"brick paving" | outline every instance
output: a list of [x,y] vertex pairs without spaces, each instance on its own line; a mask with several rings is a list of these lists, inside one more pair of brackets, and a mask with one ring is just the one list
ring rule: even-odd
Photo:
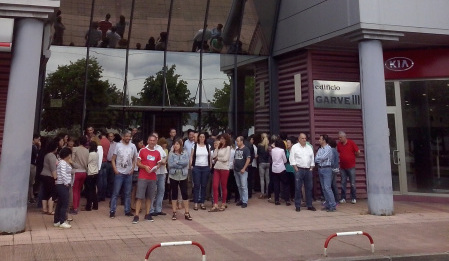
[[[449,205],[436,203],[395,202],[395,215],[389,217],[368,215],[366,200],[359,200],[355,205],[346,203],[338,206],[337,212],[331,213],[320,211],[320,202],[313,202],[318,211],[314,212],[302,208],[300,213],[295,212],[293,206],[278,206],[253,197],[249,201],[248,208],[244,209],[231,204],[225,212],[212,213],[202,210],[197,211],[191,210],[193,221],[183,220],[182,209],[176,221],[171,221],[171,211],[166,201],[163,210],[169,215],[155,217],[155,222],[144,221],[141,213],[141,221],[136,225],[131,224],[132,218],[124,216],[123,207],[118,207],[115,220],[108,217],[108,202],[101,202],[98,211],[82,211],[73,217],[72,228],[68,229],[53,228],[53,216],[41,214],[39,209],[29,206],[26,232],[14,235],[0,235],[0,261],[19,260],[142,260],[150,246],[162,242],[193,240],[203,245],[206,251],[207,260],[357,260],[364,259],[389,260],[406,256],[406,260],[449,260]],[[159,247],[150,256],[150,260],[201,260],[201,253],[196,246]],[[323,254],[323,246],[326,238],[335,232],[354,231],[360,230],[370,233],[374,240],[375,253],[371,254],[369,240],[363,236],[350,236],[334,238],[329,244],[327,258]],[[409,256],[423,254],[428,256],[414,258]],[[430,258],[430,254],[438,254],[435,259]]]

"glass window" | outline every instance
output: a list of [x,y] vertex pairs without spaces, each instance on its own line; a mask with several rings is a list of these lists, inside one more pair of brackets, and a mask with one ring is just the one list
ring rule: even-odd
[[410,192],[443,193],[449,193],[449,151],[449,80],[431,80],[427,81],[418,81],[400,82],[403,113],[404,139],[405,143],[407,176],[408,182],[408,189]]
[[385,83],[386,91],[386,102],[387,106],[394,106],[396,105],[395,98],[395,93],[394,82],[387,82]]
[[[254,94],[254,64],[269,53],[277,0],[257,0],[237,1],[231,0],[211,1],[207,13],[207,0],[154,0],[146,1],[136,0],[132,11],[132,1],[112,0],[95,0],[92,24],[90,20],[93,0],[61,0],[61,6],[54,16],[52,56],[47,65],[47,87],[44,96],[43,128],[73,127],[81,124],[83,99],[86,46],[90,46],[90,63],[87,87],[87,98],[86,124],[123,128],[130,126],[140,126],[147,131],[155,130],[156,126],[163,125],[164,131],[170,127],[183,128],[201,126],[210,127],[213,122],[208,111],[218,112],[211,107],[219,107],[222,119],[229,117],[230,92],[233,81],[231,76],[234,72],[234,55],[226,55],[237,53],[238,79],[238,95],[245,96],[245,108],[254,106],[249,102]],[[240,101],[238,111],[248,114],[243,121],[247,124],[254,113],[245,109]],[[56,71],[64,75],[58,83],[52,76]],[[204,36],[206,41],[201,44],[202,34],[205,18],[207,26]],[[203,107],[204,113],[193,112],[195,107]],[[160,50],[166,50],[166,66],[164,71],[164,53]],[[128,55],[125,48],[128,44],[130,49]],[[197,50],[203,48],[202,57]],[[62,88],[64,81],[69,88]],[[243,93],[240,86],[245,87]],[[61,121],[53,120],[61,117]],[[57,110],[58,114],[50,113]]]
[[[44,89],[42,123],[42,129],[69,128],[79,126],[82,118],[85,75],[86,55],[86,48],[82,47],[51,46],[51,51],[52,55],[47,64],[46,73],[47,71],[46,81]],[[86,116],[87,122],[95,127],[99,125],[106,126],[115,126],[116,121],[118,116],[113,113],[106,112],[110,105],[119,104],[123,104],[123,94],[125,59],[125,50],[112,49],[106,48],[90,48],[90,52],[86,101]]]

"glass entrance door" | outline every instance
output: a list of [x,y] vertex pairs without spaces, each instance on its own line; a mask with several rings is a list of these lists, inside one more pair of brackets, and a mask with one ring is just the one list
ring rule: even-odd
[[390,155],[390,159],[392,175],[392,181],[393,191],[398,191],[400,190],[399,173],[399,164],[400,166],[399,152],[397,142],[396,128],[395,117],[395,113],[388,113],[387,116],[388,121],[389,137]]
[[445,194],[449,193],[449,80],[426,80],[424,81],[399,81],[386,83],[387,106],[390,148],[390,157],[392,173],[393,190],[402,194],[409,193],[434,193]]
[[449,84],[449,80],[427,80],[423,81],[403,81],[399,82],[402,111],[402,120],[404,128],[403,137],[405,144],[405,149],[410,158],[406,169],[408,192],[429,193],[449,193]]
[[387,106],[387,117],[389,133],[390,160],[392,175],[392,181],[393,191],[397,193],[407,193],[406,156],[403,135],[403,127],[399,85],[399,82],[386,82]]

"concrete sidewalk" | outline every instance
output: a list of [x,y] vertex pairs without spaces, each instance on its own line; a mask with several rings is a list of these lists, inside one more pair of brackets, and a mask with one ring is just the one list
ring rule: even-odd
[[[109,219],[108,202],[101,202],[99,210],[88,212],[83,211],[74,217],[71,229],[53,228],[53,216],[41,214],[37,208],[29,207],[27,227],[24,233],[0,236],[0,261],[17,260],[144,260],[145,255],[150,246],[163,242],[180,241],[196,241],[204,246],[208,260],[449,260],[449,205],[434,203],[395,202],[395,215],[387,217],[368,215],[366,200],[359,200],[355,205],[346,203],[338,206],[337,212],[331,213],[320,211],[321,206],[319,202],[313,202],[318,211],[314,212],[301,208],[301,212],[295,212],[293,205],[288,207],[284,205],[277,206],[257,198],[257,194],[249,201],[248,208],[243,209],[232,204],[224,212],[210,213],[203,210],[195,211],[191,209],[192,221],[183,220],[182,209],[176,221],[171,221],[171,211],[166,201],[163,209],[168,215],[155,217],[155,222],[144,221],[141,213],[141,221],[136,225],[131,224],[132,218],[124,216],[123,207],[118,207],[116,219]],[[174,246],[158,248],[152,253],[149,260],[201,260],[201,251],[195,246]],[[363,231],[368,233],[374,238],[375,254],[371,254],[371,247],[368,238],[362,235],[338,237],[331,240],[327,250],[328,258],[323,255],[324,243],[327,237],[333,233],[347,231]]]

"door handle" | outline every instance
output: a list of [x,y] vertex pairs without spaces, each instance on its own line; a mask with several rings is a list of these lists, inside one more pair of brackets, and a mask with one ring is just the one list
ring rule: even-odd
[[395,165],[399,165],[400,163],[399,164],[399,159],[398,154],[399,150],[393,150],[393,156],[392,154],[393,158],[393,162]]

